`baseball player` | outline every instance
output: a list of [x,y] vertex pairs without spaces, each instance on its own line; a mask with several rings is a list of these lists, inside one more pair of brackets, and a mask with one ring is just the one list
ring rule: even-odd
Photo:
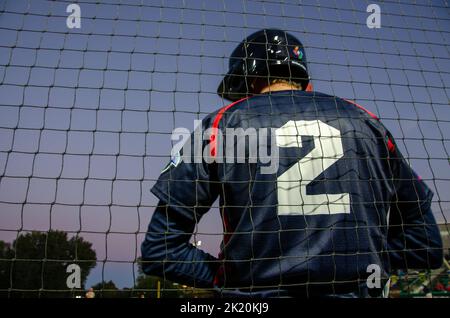
[[[205,117],[199,130],[207,135],[200,145],[206,157],[199,161],[195,154],[178,152],[162,172],[152,191],[160,200],[148,228],[142,247],[143,270],[148,274],[161,276],[191,286],[216,289],[222,296],[291,297],[357,297],[380,296],[391,271],[400,268],[430,269],[440,267],[443,258],[440,234],[430,207],[433,193],[408,164],[400,152],[392,136],[375,115],[354,102],[312,90],[304,48],[301,42],[291,34],[278,29],[265,29],[252,34],[239,44],[230,56],[229,71],[218,88],[218,95],[233,102]],[[224,235],[218,259],[189,243],[197,224],[216,199],[220,198],[220,209],[224,227]],[[224,131],[271,131],[258,137],[257,145],[277,160],[276,169],[268,170],[268,161],[256,160],[248,149],[241,153],[243,160],[217,160],[225,144],[229,145],[230,137]],[[195,131],[188,142],[195,149]],[[233,138],[230,144],[236,146],[241,142]]]

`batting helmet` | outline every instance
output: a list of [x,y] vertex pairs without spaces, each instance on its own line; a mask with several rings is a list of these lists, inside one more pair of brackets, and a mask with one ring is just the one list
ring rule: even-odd
[[310,81],[307,68],[306,57],[303,45],[296,37],[284,31],[276,29],[263,29],[252,34],[242,41],[235,49],[231,55],[229,62],[229,70],[219,86],[217,92],[220,97],[234,101],[255,93],[257,88],[261,88],[261,82],[268,86],[269,80],[275,78],[284,78],[290,81],[300,83],[304,91]]

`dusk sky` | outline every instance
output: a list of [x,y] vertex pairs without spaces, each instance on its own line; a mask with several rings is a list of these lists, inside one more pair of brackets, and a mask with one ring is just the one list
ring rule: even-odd
[[[267,1],[235,0],[127,0],[89,1],[1,0],[0,5],[0,240],[11,242],[21,233],[27,231],[57,229],[81,236],[92,243],[97,254],[98,264],[88,278],[87,287],[103,280],[113,280],[118,287],[132,287],[136,268],[134,261],[140,256],[140,245],[157,201],[150,189],[169,160],[171,147],[170,134],[175,127],[185,127],[193,131],[194,121],[229,103],[216,95],[217,86],[228,69],[228,56],[244,37],[262,28],[281,28],[298,37],[305,47],[314,90],[354,100],[376,114],[391,131],[404,155],[435,193],[433,210],[438,223],[448,223],[450,216],[450,109],[449,105],[450,87],[450,11],[446,1],[424,1],[301,0]],[[200,222],[197,238],[208,252],[217,256],[222,235],[222,227],[216,201],[215,207]],[[77,2],[81,9],[81,28],[68,29],[66,7]],[[368,28],[366,8],[373,2],[381,7],[381,28]]]

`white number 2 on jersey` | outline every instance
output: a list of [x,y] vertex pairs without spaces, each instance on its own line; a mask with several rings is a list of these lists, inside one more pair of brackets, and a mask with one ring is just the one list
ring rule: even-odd
[[333,164],[343,157],[343,149],[340,131],[335,128],[330,126],[319,120],[301,120],[297,121],[289,121],[283,126],[276,130],[276,139],[278,147],[302,147],[301,136],[313,136],[314,140],[314,148],[304,157],[278,177],[277,182],[278,206],[278,215],[312,215],[327,214],[350,213],[350,197],[349,193],[332,194],[320,194],[308,195],[306,189],[307,185]]

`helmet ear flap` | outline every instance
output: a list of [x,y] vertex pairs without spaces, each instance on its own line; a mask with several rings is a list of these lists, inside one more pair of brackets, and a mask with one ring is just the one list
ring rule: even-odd
[[229,87],[229,91],[232,93],[245,93],[246,89],[246,79],[245,75],[237,74],[233,74],[231,75],[230,75],[228,83]]
[[232,73],[225,76],[218,88],[218,94],[222,97],[227,99],[231,101],[235,101],[252,94],[250,85],[248,84],[248,80],[245,75],[237,74]]
[[230,76],[228,81],[229,83],[228,85],[230,89],[231,90],[235,91],[242,86],[242,80],[240,79],[241,77],[240,75],[236,75],[234,74]]

